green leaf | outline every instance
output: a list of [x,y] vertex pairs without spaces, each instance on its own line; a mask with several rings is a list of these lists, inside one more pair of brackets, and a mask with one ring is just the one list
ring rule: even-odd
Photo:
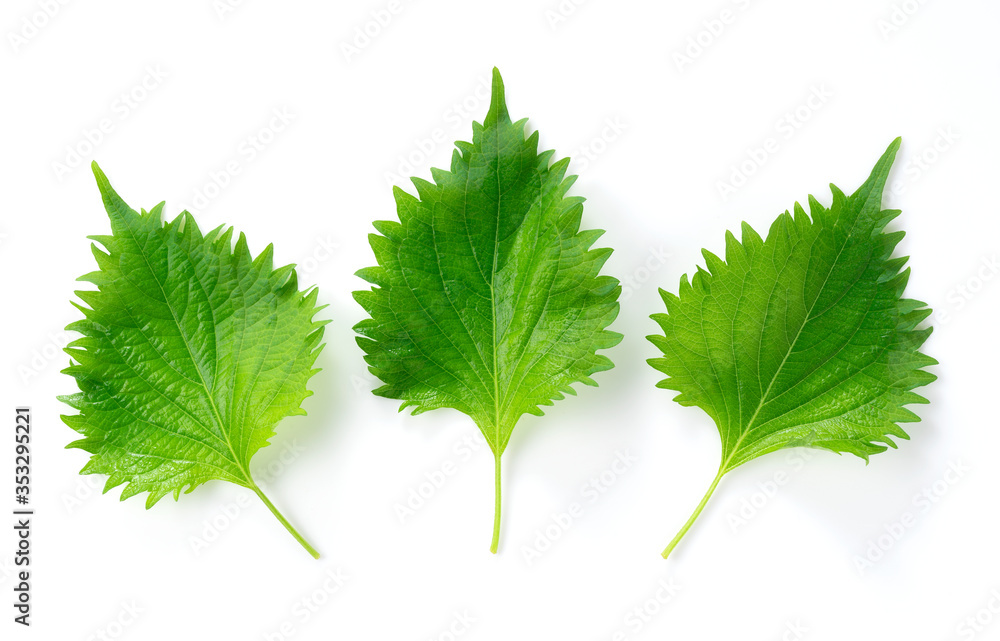
[[434,183],[413,178],[418,198],[396,188],[394,192],[400,222],[377,221],[370,241],[379,265],[359,271],[358,275],[375,286],[354,296],[371,317],[355,325],[371,372],[385,383],[373,393],[401,401],[415,413],[445,407],[457,409],[472,418],[489,443],[495,457],[495,514],[491,551],[497,550],[500,518],[500,459],[517,421],[525,413],[542,415],[541,407],[574,392],[571,383],[596,384],[590,375],[614,367],[608,358],[595,352],[616,345],[622,336],[605,329],[618,315],[619,281],[599,273],[612,250],[590,248],[603,231],[580,231],[583,198],[565,196],[576,176],[566,176],[569,158],[552,163],[553,151],[538,152],[537,131],[525,139],[525,120],[510,121],[500,73],[494,68],[491,106],[482,125],[473,123],[473,142],[456,142],[450,171],[431,169]]
[[701,407],[715,422],[722,438],[722,461],[716,477],[698,508],[663,553],[665,559],[698,517],[723,475],[747,461],[787,447],[804,446],[867,457],[895,446],[893,438],[909,438],[898,423],[920,420],[903,406],[927,401],[912,390],[936,379],[922,368],[937,362],[918,351],[932,330],[917,327],[931,312],[922,302],[901,298],[910,273],[905,258],[890,256],[905,233],[883,231],[899,210],[881,210],[883,189],[901,140],[894,140],[864,184],[849,197],[832,185],[833,201],[829,209],[810,196],[808,216],[799,204],[775,219],[765,241],[745,222],[742,227],[742,243],[727,232],[725,261],[703,249],[707,271],[699,267],[692,280],[682,277],[678,296],[660,290],[668,313],[652,315],[664,334],[647,337],[664,355],[648,362],[667,377],[657,387],[681,392],[673,399],[682,405]]
[[305,384],[319,370],[312,368],[321,348],[324,321],[315,321],[317,289],[299,293],[293,266],[273,269],[271,245],[253,259],[242,234],[232,248],[232,229],[217,228],[204,236],[188,211],[164,225],[161,219],[162,202],[148,212],[136,213],[119,197],[95,162],[93,168],[110,219],[112,234],[90,237],[105,248],[91,247],[100,269],[78,279],[96,285],[98,290],[75,292],[88,307],[75,304],[85,317],[66,328],[84,335],[66,348],[73,361],[64,372],[75,378],[81,393],[60,398],[80,413],[61,418],[84,437],[68,445],[92,453],[81,474],[108,474],[105,491],[124,483],[121,500],[148,491],[147,509],[170,492],[176,498],[210,480],[224,480],[253,490],[296,539],[316,558],[319,554],[300,536],[261,491],[249,473],[250,458],[273,437],[275,425],[285,416],[305,414],[300,404],[310,394]]

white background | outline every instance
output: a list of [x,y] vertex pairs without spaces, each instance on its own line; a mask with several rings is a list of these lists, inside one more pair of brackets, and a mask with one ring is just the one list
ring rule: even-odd
[[[3,136],[0,145],[0,269],[6,289],[1,321],[2,496],[11,491],[13,406],[34,407],[33,628],[12,625],[11,524],[3,516],[0,561],[4,639],[452,639],[562,639],[741,639],[853,639],[1000,639],[1000,615],[986,611],[1000,582],[997,505],[1000,461],[996,384],[997,220],[999,7],[988,0],[662,3],[630,0],[551,3],[402,0],[386,26],[367,25],[391,6],[386,0],[352,3],[246,1],[222,13],[213,0],[64,2],[47,21],[37,0],[6,0],[0,20]],[[396,402],[375,397],[351,328],[364,315],[350,294],[364,284],[352,273],[374,261],[366,240],[372,220],[395,217],[390,188],[402,159],[412,155],[417,176],[450,162],[450,141],[468,138],[486,111],[484,79],[495,64],[503,72],[511,115],[540,130],[542,146],[572,157],[580,179],[572,193],[588,197],[583,226],[608,230],[600,242],[616,249],[605,272],[634,283],[613,328],[625,334],[599,384],[518,425],[505,456],[504,519],[500,555],[488,553],[492,515],[492,459],[485,446],[465,458],[462,442],[478,433],[459,413],[396,414]],[[56,395],[74,392],[73,380],[59,373],[69,358],[55,351],[78,312],[70,305],[76,277],[95,268],[86,235],[107,233],[108,222],[87,164],[95,157],[131,206],[149,208],[165,198],[168,217],[190,207],[206,230],[224,222],[246,233],[255,253],[273,241],[278,263],[299,263],[301,283],[318,285],[330,324],[307,416],[290,419],[254,461],[266,492],[324,555],[313,561],[258,502],[237,487],[215,482],[146,512],[142,497],[119,503],[119,489],[100,495],[101,478],[78,476],[87,454],[62,448],[76,435],[60,421]],[[718,466],[719,438],[707,415],[675,404],[644,360],[654,355],[649,314],[662,310],[655,287],[671,288],[744,219],[763,233],[776,215],[811,194],[829,203],[829,182],[854,190],[897,134],[904,138],[887,204],[904,210],[892,226],[908,231],[898,251],[913,258],[908,294],[933,306],[935,330],[924,350],[941,361],[910,440],[870,461],[820,452],[773,453],[727,476],[703,517],[668,562],[658,556],[700,498]],[[449,461],[455,472],[403,523],[396,508]],[[583,512],[530,564],[525,553],[574,502]],[[746,160],[753,175],[725,198],[719,189]],[[770,137],[778,147],[756,168],[748,159]],[[240,171],[222,189],[210,186],[229,163]],[[592,502],[582,488],[604,473],[604,491]],[[909,513],[913,523],[896,539],[882,536]],[[354,52],[345,49],[365,27],[376,34]],[[779,470],[787,481],[767,498],[763,489]],[[759,506],[745,524],[735,522],[744,501]],[[86,134],[106,119],[107,134],[90,146]],[[252,159],[246,151],[251,136],[270,140]],[[332,595],[323,587],[338,571],[347,580]],[[271,119],[275,108],[294,116],[287,127]],[[611,473],[618,452],[636,459]],[[958,627],[979,613],[984,630]],[[662,605],[661,581],[678,588]],[[880,553],[879,560],[859,570],[859,558]]]

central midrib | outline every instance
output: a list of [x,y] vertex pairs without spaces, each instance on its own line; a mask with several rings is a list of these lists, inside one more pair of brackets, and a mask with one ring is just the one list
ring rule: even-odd
[[232,455],[234,463],[242,474],[250,487],[256,487],[247,469],[243,466],[236,454],[214,398],[195,359],[194,354],[187,337],[178,319],[175,311],[146,254],[143,246],[139,243],[134,231],[129,223],[127,216],[122,216],[133,240],[139,249],[139,253],[147,267],[161,293],[164,302],[171,314],[171,318],[178,329],[179,334],[197,373],[200,384],[204,390],[214,416],[227,447]]
[[798,330],[781,362],[775,371],[753,414],[734,445],[730,453],[725,459],[720,467],[721,470],[725,470],[736,455],[744,439],[752,430],[754,422],[767,401],[774,384],[794,349],[820,298],[852,234],[854,225],[852,226],[829,269],[819,290],[816,297],[803,317],[803,321]]
[[[502,196],[500,180],[500,155],[498,151],[495,167],[495,177],[497,186],[494,246],[493,251],[493,262],[490,274],[491,314],[493,343],[492,350],[494,390],[494,441],[496,449],[495,454],[498,458],[501,454],[500,401],[498,359],[497,355],[499,344],[495,284],[499,251],[499,234]],[[494,143],[499,151],[499,126],[494,126]]]

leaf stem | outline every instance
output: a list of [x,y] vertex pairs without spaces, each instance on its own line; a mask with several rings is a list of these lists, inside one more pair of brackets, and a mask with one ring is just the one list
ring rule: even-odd
[[665,560],[678,544],[699,516],[708,502],[725,473],[725,467],[723,464],[698,506],[685,524],[663,551],[661,555]]
[[490,549],[492,553],[497,554],[500,532],[501,510],[501,455],[495,455],[495,509],[493,531],[492,541]]
[[271,512],[293,536],[306,550],[314,559],[320,559],[320,553],[301,535],[281,513],[256,484],[253,484],[251,488],[260,498]]

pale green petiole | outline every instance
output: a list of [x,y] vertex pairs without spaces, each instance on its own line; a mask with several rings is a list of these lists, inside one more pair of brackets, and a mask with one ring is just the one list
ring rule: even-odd
[[501,509],[501,455],[495,455],[495,509],[492,542],[490,549],[493,554],[497,553],[500,533]]
[[268,498],[259,487],[254,484],[251,488],[260,498],[271,512],[314,559],[320,559],[320,553],[301,535],[281,513]]
[[665,560],[678,544],[697,519],[708,502],[725,473],[724,467],[719,469],[719,472],[693,513],[681,529],[663,551],[661,555]]

